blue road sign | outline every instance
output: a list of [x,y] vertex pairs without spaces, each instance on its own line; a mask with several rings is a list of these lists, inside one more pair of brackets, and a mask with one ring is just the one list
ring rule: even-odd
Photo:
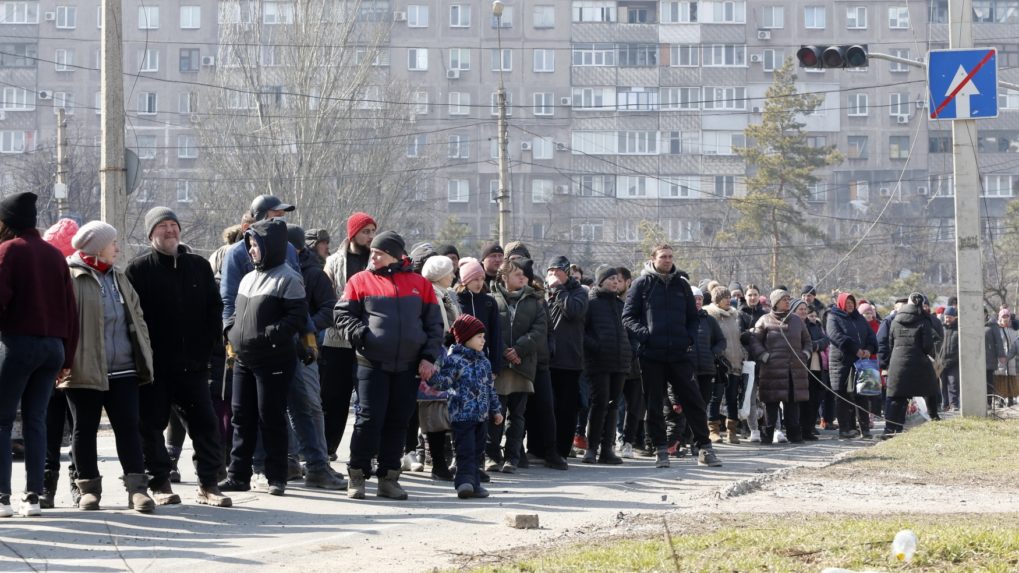
[[929,53],[928,65],[929,101],[930,119],[941,119],[950,120],[994,118],[998,116],[997,81],[997,54],[994,48],[981,49],[933,50]]

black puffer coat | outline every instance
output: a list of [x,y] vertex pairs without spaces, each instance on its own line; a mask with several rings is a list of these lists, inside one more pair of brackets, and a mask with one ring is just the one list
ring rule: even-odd
[[881,363],[888,371],[887,394],[889,398],[906,398],[916,396],[929,396],[938,393],[938,380],[930,357],[934,356],[935,345],[935,331],[922,311],[912,304],[907,304],[899,309],[891,326],[889,336],[890,356],[881,356]]
[[945,324],[945,336],[940,350],[940,354],[945,370],[949,369],[958,368],[960,359],[959,354],[959,334],[957,323],[951,325]]
[[629,373],[631,369],[632,352],[628,334],[622,322],[623,303],[614,292],[598,287],[593,287],[589,292],[589,300],[585,323],[584,347],[585,369],[590,372]]
[[584,341],[585,319],[588,303],[588,292],[577,280],[571,277],[565,284],[548,290],[547,296],[549,319],[548,328],[554,339],[550,367],[555,369],[570,370],[584,370]]
[[727,347],[727,342],[719,323],[702,308],[698,313],[699,323],[693,346],[695,357],[695,373],[699,375],[712,375],[716,374],[715,358],[724,354]]
[[847,383],[857,358],[857,352],[861,349],[867,350],[873,355],[877,354],[877,339],[867,320],[855,309],[850,313],[844,312],[846,292],[839,296],[839,306],[832,306],[828,313],[826,332],[831,343],[829,357],[830,379],[833,390],[840,391],[847,391]]
[[675,362],[694,361],[691,349],[699,321],[694,299],[690,285],[674,267],[667,273],[659,273],[649,261],[638,279],[632,283],[624,307],[623,319],[627,329],[635,335],[640,345],[639,352],[642,359],[664,362]]

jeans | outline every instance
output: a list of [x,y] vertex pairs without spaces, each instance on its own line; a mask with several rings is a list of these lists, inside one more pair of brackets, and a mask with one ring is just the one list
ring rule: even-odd
[[554,445],[560,456],[567,458],[572,448],[579,406],[579,379],[582,371],[576,370],[551,369],[552,387],[556,425],[556,431]]
[[12,458],[11,435],[18,407],[22,409],[22,429],[25,445],[26,490],[40,494],[43,490],[43,478],[47,445],[46,434],[46,415],[47,407],[54,384],[64,360],[63,342],[61,338],[14,335],[0,335],[0,493],[11,494]]
[[589,397],[591,392],[590,387],[590,381],[587,376],[586,372],[582,372],[578,382],[578,411],[575,430],[575,434],[579,436],[587,437],[588,422],[591,405]]
[[589,420],[587,435],[589,449],[598,451],[600,445],[603,452],[611,452],[615,443],[616,421],[618,410],[618,404],[622,390],[626,373],[588,372],[587,377],[591,392]]
[[738,421],[739,417],[738,411],[740,406],[739,401],[739,394],[742,378],[741,374],[728,374],[724,383],[724,394],[726,402],[726,418],[731,420]]
[[141,419],[140,426],[146,470],[152,477],[150,483],[151,487],[159,487],[167,481],[173,465],[166,447],[163,433],[170,419],[171,410],[179,414],[194,446],[197,472],[200,486],[216,485],[218,473],[223,461],[222,456],[221,437],[209,390],[207,371],[169,376],[157,376],[153,383],[142,386],[139,390]]
[[663,449],[667,444],[664,410],[667,388],[671,388],[671,393],[678,400],[692,432],[694,445],[698,447],[711,447],[707,429],[707,415],[704,401],[693,375],[693,366],[689,361],[673,362],[664,362],[642,358],[640,362],[643,375],[643,388],[647,407],[646,412],[647,431],[654,447]]
[[556,416],[554,409],[554,397],[550,369],[539,367],[536,371],[535,378],[533,382],[534,394],[529,396],[527,408],[525,413],[526,423],[527,451],[539,457],[545,457],[550,450],[556,450],[555,439],[557,428]]
[[903,430],[909,402],[910,398],[888,398],[886,406],[886,425],[884,433],[889,435],[902,432]]
[[941,374],[942,404],[943,410],[947,410],[950,406],[957,409],[960,407],[959,370],[958,364],[950,367],[946,367]]
[[318,365],[314,363],[308,365],[298,362],[295,380],[290,386],[288,394],[288,407],[290,424],[296,436],[300,454],[304,459],[309,470],[325,469],[329,464],[325,434],[325,425],[321,399],[321,394]]
[[251,482],[252,464],[257,439],[260,434],[265,453],[265,475],[268,483],[285,483],[287,479],[287,460],[288,428],[286,410],[289,387],[293,381],[297,360],[293,358],[279,364],[250,367],[237,360],[233,367],[232,410],[233,440],[230,464],[228,470],[229,477],[239,482]]
[[451,422],[451,428],[454,438],[456,461],[456,473],[454,479],[454,488],[466,483],[472,484],[476,491],[481,487],[479,459],[484,455],[486,440],[486,430],[487,422],[466,421],[468,422]]
[[[73,421],[66,396],[64,390],[56,389],[51,395],[46,412],[46,446],[45,471],[59,472],[60,468],[61,445],[63,440],[64,427],[73,428]],[[70,475],[74,475],[73,461],[70,466]]]
[[97,434],[104,408],[115,435],[117,454],[124,474],[140,474],[145,472],[142,443],[139,425],[140,410],[139,405],[139,383],[135,375],[109,380],[109,389],[105,391],[75,388],[68,388],[66,392],[73,418],[72,455],[78,479],[92,479],[100,477],[97,453]]
[[[485,451],[490,459],[497,462],[509,462],[515,466],[519,464],[519,459],[523,452],[522,444],[525,426],[525,415],[529,394],[522,392],[515,392],[508,395],[499,395],[505,420],[503,425],[488,424],[488,443]],[[506,439],[505,448],[501,447],[504,432]]]
[[336,453],[344,435],[349,413],[352,395],[355,385],[357,365],[355,351],[349,348],[322,347],[319,360],[321,395],[321,404],[324,421],[326,448],[327,453]]
[[376,367],[359,364],[357,372],[357,387],[359,407],[351,440],[349,468],[363,471],[366,477],[370,475],[372,458],[378,458],[378,475],[383,476],[389,471],[400,471],[406,431],[417,402],[418,382],[414,371],[388,372]]
[[625,414],[623,418],[623,442],[639,446],[641,425],[645,417],[645,401],[643,395],[642,382],[640,378],[632,378],[624,381],[623,392],[625,399]]

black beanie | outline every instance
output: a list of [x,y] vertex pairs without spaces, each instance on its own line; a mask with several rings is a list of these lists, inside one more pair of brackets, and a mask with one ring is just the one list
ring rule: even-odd
[[370,248],[380,250],[385,252],[396,259],[400,259],[406,254],[405,247],[405,241],[400,235],[393,231],[385,231],[376,235],[370,245]]
[[0,221],[16,233],[35,228],[37,223],[37,217],[36,204],[38,196],[30,192],[22,192],[8,197],[0,201]]
[[481,252],[481,256],[479,260],[482,261],[489,256],[496,253],[501,254],[505,254],[502,246],[494,242],[485,244]]
[[300,226],[287,223],[287,233],[288,241],[298,252],[306,248],[305,243],[305,230]]
[[438,254],[444,256],[453,255],[460,256],[457,247],[451,244],[441,246],[438,250]]
[[604,281],[614,276],[619,275],[619,270],[617,267],[601,266],[596,271],[596,280],[595,284],[600,287]]

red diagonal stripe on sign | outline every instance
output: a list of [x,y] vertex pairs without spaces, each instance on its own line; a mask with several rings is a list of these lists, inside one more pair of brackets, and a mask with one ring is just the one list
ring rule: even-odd
[[940,114],[948,104],[952,102],[960,90],[967,85],[978,71],[991,59],[994,54],[994,50],[988,50],[987,54],[982,59],[968,74],[964,79],[947,97],[936,109],[931,116],[932,119],[937,119]]

